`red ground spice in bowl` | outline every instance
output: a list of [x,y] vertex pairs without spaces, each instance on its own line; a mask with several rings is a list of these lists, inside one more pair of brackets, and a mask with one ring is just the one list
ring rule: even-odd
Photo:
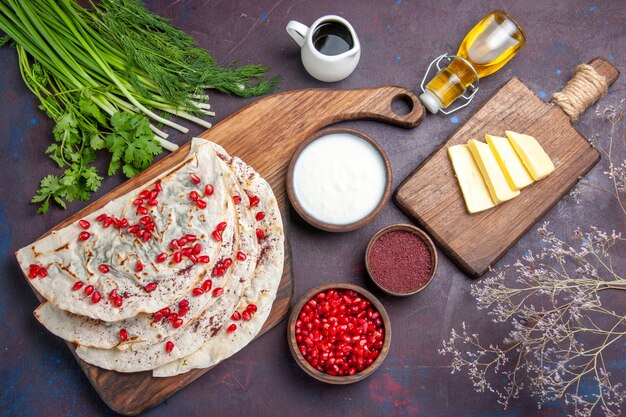
[[371,278],[378,287],[389,294],[403,296],[415,294],[427,286],[434,275],[437,264],[437,258],[435,246],[428,236],[422,230],[410,225],[399,224],[389,226],[381,230],[371,239],[366,252],[366,267]]

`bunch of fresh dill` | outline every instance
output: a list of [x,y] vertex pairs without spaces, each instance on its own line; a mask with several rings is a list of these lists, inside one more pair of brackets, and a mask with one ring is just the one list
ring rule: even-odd
[[245,97],[268,93],[276,87],[278,78],[265,79],[266,68],[258,65],[220,67],[206,50],[198,48],[194,39],[151,12],[139,0],[103,0],[87,9],[77,4],[75,0],[0,0],[0,29],[7,34],[0,42],[14,45],[17,49],[20,70],[25,83],[41,102],[40,108],[56,122],[53,134],[55,141],[45,152],[65,171],[60,176],[49,175],[42,179],[39,190],[32,201],[41,204],[39,212],[47,213],[51,199],[63,207],[75,200],[86,201],[100,186],[102,178],[93,164],[99,150],[107,150],[112,155],[107,175],[112,175],[121,169],[128,178],[146,168],[163,149],[174,150],[178,146],[166,140],[168,135],[150,121],[185,132],[189,129],[169,119],[176,116],[207,127],[212,125],[198,116],[212,115],[205,90],[212,89]]

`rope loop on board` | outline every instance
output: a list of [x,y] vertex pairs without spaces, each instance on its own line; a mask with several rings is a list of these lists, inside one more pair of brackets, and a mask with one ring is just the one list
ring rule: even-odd
[[581,114],[598,100],[607,94],[608,84],[606,78],[601,75],[591,66],[587,64],[581,64],[576,67],[574,75],[561,92],[554,93],[551,101],[560,106],[572,121],[576,121]]

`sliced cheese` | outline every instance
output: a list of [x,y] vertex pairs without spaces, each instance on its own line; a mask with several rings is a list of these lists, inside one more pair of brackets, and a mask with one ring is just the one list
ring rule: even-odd
[[487,143],[490,147],[511,188],[514,190],[519,190],[533,183],[533,179],[525,167],[522,161],[507,138],[486,134],[485,137]]
[[448,153],[466,204],[467,209],[470,214],[486,210],[496,205],[492,199],[478,167],[467,145],[456,145],[448,148]]
[[544,178],[552,172],[554,171],[555,167],[550,158],[535,138],[531,136],[510,131],[505,131],[506,135],[531,175],[534,180],[539,180]]
[[493,200],[497,204],[509,200],[520,194],[520,190],[513,190],[508,183],[504,173],[500,167],[493,152],[487,144],[476,140],[469,140],[468,146],[478,166]]

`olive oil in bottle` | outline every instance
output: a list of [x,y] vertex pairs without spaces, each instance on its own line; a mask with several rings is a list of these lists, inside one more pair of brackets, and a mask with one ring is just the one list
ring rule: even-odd
[[424,92],[420,98],[428,110],[434,113],[449,106],[452,102],[462,95],[470,85],[477,84],[478,79],[496,72],[503,66],[523,47],[525,40],[525,34],[523,30],[511,16],[503,11],[497,10],[490,13],[483,19],[466,35],[456,55],[447,67],[438,72],[436,76],[427,84]]

